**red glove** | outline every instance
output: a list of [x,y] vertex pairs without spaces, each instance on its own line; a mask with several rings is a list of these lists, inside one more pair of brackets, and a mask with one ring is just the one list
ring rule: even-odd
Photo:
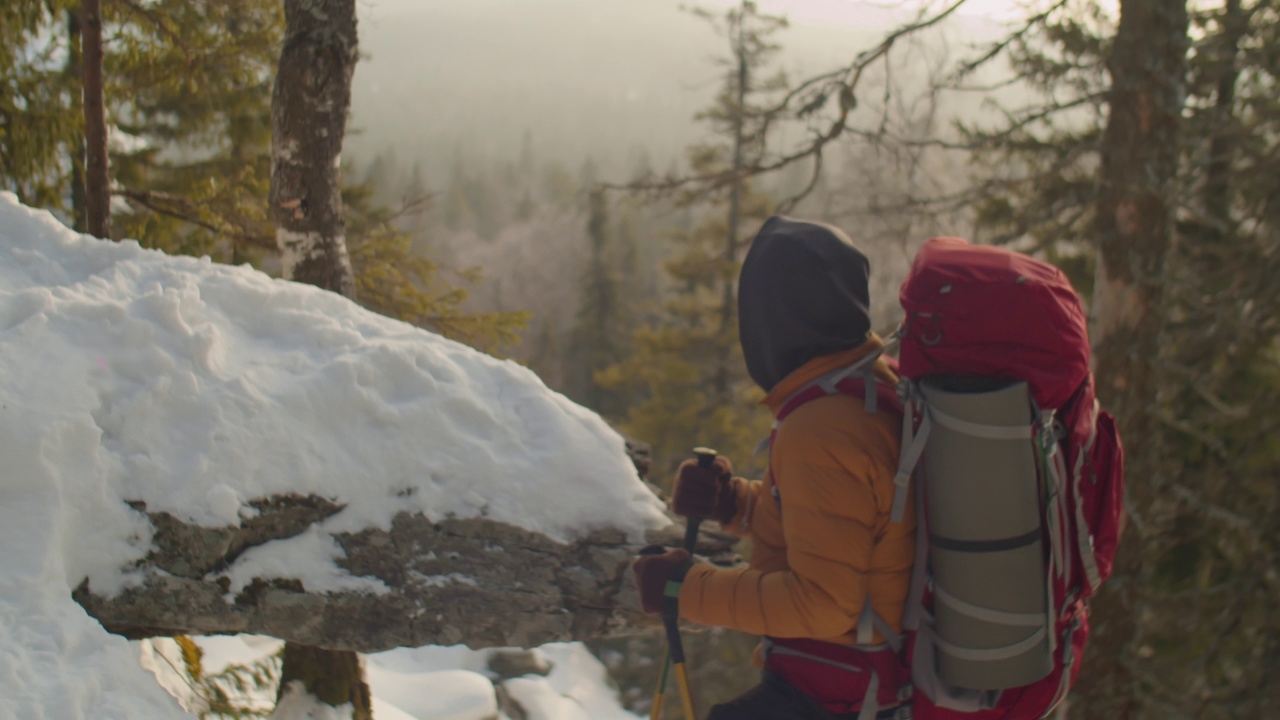
[[696,459],[685,460],[678,468],[672,491],[672,511],[679,516],[698,519],[714,519],[723,524],[727,524],[735,516],[737,495],[733,483],[731,462],[725,457],[719,455],[704,468]]
[[675,581],[674,596],[670,598],[674,611],[679,586],[692,563],[689,553],[682,548],[664,549],[660,546],[650,546],[645,548],[634,562],[632,567],[639,592],[643,611],[650,614],[659,614],[663,612],[669,581]]

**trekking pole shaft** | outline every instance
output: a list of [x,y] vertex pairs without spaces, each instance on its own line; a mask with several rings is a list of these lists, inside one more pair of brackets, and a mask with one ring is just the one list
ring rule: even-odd
[[[693,707],[682,642],[678,630],[678,611],[674,614],[664,614],[664,626],[667,638],[667,643],[662,661],[659,682],[655,692],[649,720],[660,720],[662,712],[669,672],[674,664],[686,720],[696,720]],[[701,522],[701,518],[687,518],[683,547],[691,554],[694,552]],[[703,447],[693,449],[700,466],[709,468],[716,456],[716,451]]]
[[[667,638],[666,646],[661,664],[661,673],[658,687],[655,692],[651,713],[650,720],[660,720],[661,716],[668,675],[672,667],[674,658],[680,658],[674,664],[686,718],[693,720],[692,705],[684,659],[682,643],[678,628],[678,614],[675,618],[664,615],[664,626]],[[691,518],[687,520],[684,546],[692,554],[696,542],[700,521]]]
[[654,694],[650,716],[650,720],[659,720],[661,719],[667,682],[667,677],[671,663],[670,662],[670,651],[668,647],[664,653],[664,657],[659,681]]
[[686,529],[684,539],[684,549],[692,554],[694,552],[701,522],[701,519],[688,518],[686,524]]
[[682,662],[675,665],[677,681],[681,691],[682,703],[685,718],[689,720],[696,720],[697,717],[694,711],[688,675],[685,663]]
[[[680,692],[685,720],[696,720],[682,642],[678,626],[678,610],[672,613],[664,616],[664,623],[668,639],[667,658],[664,662],[664,677],[668,663],[674,663],[678,688]],[[686,518],[686,528],[683,547],[692,555],[695,550],[699,530],[702,518]],[[715,450],[705,447],[696,447],[694,451],[700,467],[710,468],[717,455]]]

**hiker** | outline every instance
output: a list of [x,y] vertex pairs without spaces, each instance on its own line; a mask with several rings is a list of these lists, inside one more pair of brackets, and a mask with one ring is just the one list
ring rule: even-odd
[[678,678],[686,677],[674,611],[691,621],[762,634],[764,682],[744,696],[713,708],[707,720],[826,719],[1039,720],[1061,705],[1079,674],[1089,633],[1088,602],[1113,571],[1124,509],[1124,452],[1115,421],[1096,399],[1084,305],[1060,269],[1024,254],[950,237],[931,238],[921,246],[898,295],[905,319],[889,340],[900,348],[897,364],[884,360],[885,343],[868,331],[867,261],[838,229],[775,216],[764,225],[743,265],[739,297],[741,339],[748,369],[775,415],[768,470],[762,483],[733,477],[729,461],[707,452],[679,467],[672,508],[689,519],[684,548],[692,549],[698,521],[710,517],[755,543],[749,569],[725,569],[693,564],[687,551],[647,547],[633,566],[644,610],[663,613]]
[[[899,702],[900,666],[885,640],[902,634],[902,618],[915,552],[915,522],[910,513],[902,522],[889,522],[900,449],[901,417],[888,407],[846,394],[829,394],[804,403],[778,422],[769,448],[768,471],[763,481],[733,477],[730,460],[720,455],[706,466],[690,459],[678,468],[672,494],[673,512],[688,518],[717,520],[726,530],[753,540],[749,567],[728,569],[692,561],[685,549],[673,549],[639,558],[633,565],[644,611],[659,613],[668,582],[680,582],[678,608],[683,619],[763,636],[756,660],[763,666],[763,682],[740,697],[712,708],[706,720],[757,720],[892,717]],[[762,225],[741,268],[738,299],[740,339],[749,375],[767,394],[764,401],[777,415],[798,391],[879,351],[884,341],[870,330],[868,260],[843,231],[829,225],[775,216]],[[860,378],[891,393],[898,380],[890,362],[878,356]],[[859,714],[869,697],[871,713]]]

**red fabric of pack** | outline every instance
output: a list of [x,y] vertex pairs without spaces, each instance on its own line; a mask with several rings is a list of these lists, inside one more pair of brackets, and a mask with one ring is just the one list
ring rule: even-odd
[[[1086,600],[1111,573],[1123,509],[1123,452],[1113,418],[1095,400],[1086,317],[1081,302],[1065,275],[1050,264],[1001,248],[973,245],[959,238],[929,239],[918,252],[899,297],[906,314],[900,352],[901,375],[913,383],[933,375],[992,377],[1027,382],[1039,411],[1052,411],[1063,468],[1061,537],[1049,538],[1046,522],[1046,548],[1054,541],[1066,552],[1066,573],[1051,576],[1050,599],[1057,619],[1053,628],[1058,650],[1052,672],[1040,681],[1000,693],[994,705],[978,709],[951,709],[917,689],[912,706],[915,720],[1032,720],[1043,716],[1062,699],[1078,674],[1089,629]],[[912,636],[907,644],[913,658],[921,650],[920,637]],[[933,607],[928,594],[924,606]]]
[[899,296],[906,315],[900,358],[902,374],[915,378],[938,374],[1017,378],[1028,381],[1040,408],[1062,408],[1089,374],[1089,349],[1086,320],[1080,301],[1064,274],[1056,267],[998,247],[972,245],[957,237],[931,238],[919,251]]

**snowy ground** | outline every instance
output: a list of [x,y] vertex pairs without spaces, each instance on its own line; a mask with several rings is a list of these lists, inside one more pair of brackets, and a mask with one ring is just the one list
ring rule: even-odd
[[[634,538],[665,522],[659,502],[636,477],[620,438],[595,415],[548,390],[529,370],[364,310],[336,295],[267,277],[246,267],[222,266],[75,235],[46,213],[25,209],[11,194],[0,193],[0,523],[0,544],[7,552],[0,570],[0,720],[186,717],[177,703],[139,663],[140,646],[104,632],[69,596],[86,577],[97,592],[119,591],[138,580],[123,569],[150,549],[149,523],[123,501],[138,499],[191,523],[222,526],[247,518],[251,498],[289,492],[328,496],[348,506],[302,538],[249,551],[227,571],[235,587],[252,577],[295,576],[309,591],[344,589],[380,590],[378,582],[349,576],[335,565],[332,533],[388,525],[398,511],[421,512],[433,518],[485,516],[566,541],[603,526],[621,528]],[[571,707],[596,701],[597,671],[578,646],[556,646],[544,652],[562,658],[555,675],[509,688],[543,710],[535,718],[577,718]],[[471,718],[447,708],[417,704],[401,684],[376,678],[444,671],[440,663],[400,664],[408,649],[370,658],[375,691],[390,718]],[[470,692],[460,676],[448,676],[440,685]],[[588,717],[608,717],[603,699]]]
[[[548,676],[533,675],[501,681],[488,670],[489,651],[475,651],[462,647],[430,647],[394,650],[365,657],[366,674],[374,699],[375,720],[490,720],[500,713],[494,682],[501,682],[506,692],[523,709],[528,720],[636,720],[636,716],[620,709],[616,693],[608,684],[605,667],[580,643],[549,644],[535,651],[552,668]],[[247,666],[279,650],[282,643],[274,639],[252,636],[197,638],[203,650],[203,669],[207,677],[221,673],[231,664]],[[182,661],[176,643],[165,638],[141,643],[146,665],[155,672],[160,682],[187,707],[199,707],[182,672]],[[290,719],[329,720],[330,709],[316,707],[304,699],[289,699],[295,709],[279,715]],[[249,693],[257,702],[245,706],[269,708],[274,704],[274,694]]]

